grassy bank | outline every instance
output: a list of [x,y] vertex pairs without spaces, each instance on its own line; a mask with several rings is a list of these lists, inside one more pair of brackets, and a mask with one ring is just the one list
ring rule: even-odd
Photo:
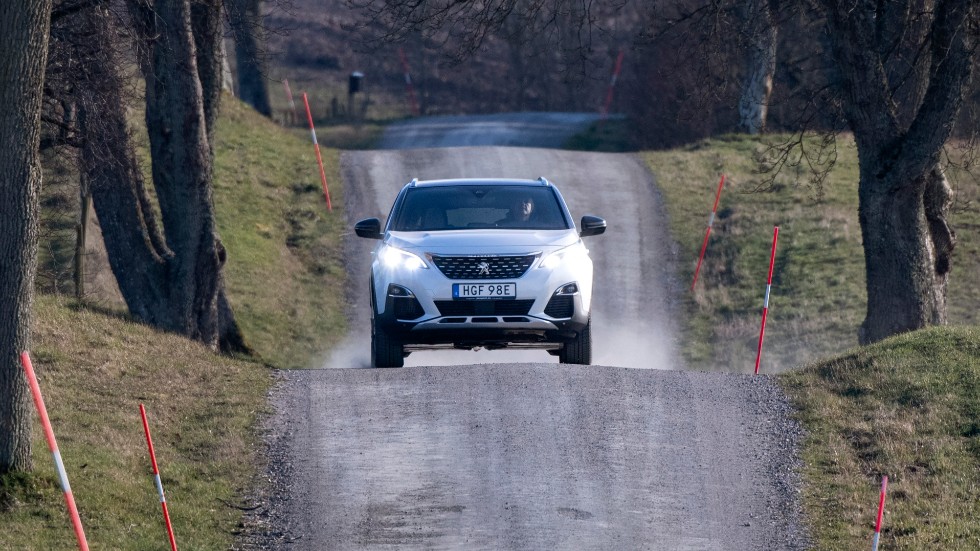
[[753,158],[766,147],[762,141],[730,136],[676,150],[643,154],[663,191],[681,261],[681,281],[690,284],[720,172],[729,175],[697,288],[683,300],[687,311],[683,350],[690,368],[750,372],[754,363],[773,225],[780,229],[762,371],[786,371],[779,378],[794,402],[808,434],[803,451],[804,510],[817,549],[859,549],[871,544],[881,475],[892,479],[881,546],[899,549],[980,549],[980,526],[974,520],[980,513],[980,428],[980,330],[977,326],[980,297],[975,275],[980,272],[980,215],[975,207],[980,187],[970,175],[951,169],[948,174],[957,196],[950,222],[959,237],[949,288],[949,315],[954,327],[935,328],[897,337],[867,348],[857,348],[856,333],[865,313],[864,261],[857,215],[857,166],[853,141],[841,139],[837,164],[822,188],[807,186],[805,174],[784,173],[768,189],[761,189]]
[[[71,292],[64,275],[74,233],[58,216],[48,216],[42,249],[59,253],[45,255],[42,270],[52,275],[39,283],[47,291],[39,296],[35,313],[33,356],[74,493],[92,549],[165,549],[167,544],[140,423],[138,403],[146,404],[179,546],[188,549],[225,549],[231,545],[249,492],[256,486],[260,459],[255,420],[263,413],[272,377],[269,367],[306,367],[318,365],[345,330],[343,299],[345,277],[339,241],[345,226],[342,213],[343,195],[336,150],[323,150],[335,212],[327,213],[312,147],[306,135],[299,136],[266,120],[227,96],[217,130],[215,200],[220,235],[229,255],[225,273],[230,299],[247,342],[254,348],[256,357],[233,359],[216,355],[188,340],[135,324],[112,302],[79,302],[51,291]],[[69,525],[60,488],[40,427],[34,424],[34,474],[0,479],[0,549],[52,550],[77,548]],[[62,167],[47,173],[45,205],[63,207],[72,195],[72,172]]]
[[324,148],[322,154],[334,211],[328,213],[314,153],[307,134],[300,135],[283,129],[237,102],[227,100],[218,131],[215,196],[220,234],[229,256],[226,272],[231,302],[246,339],[266,363],[283,368],[319,366],[330,346],[336,343],[345,330],[343,285],[346,278],[340,236],[347,230],[342,208],[344,195],[339,173],[339,151]]
[[[734,136],[708,140],[681,149],[642,153],[663,192],[680,261],[680,283],[690,286],[720,174],[725,172],[727,180],[696,290],[684,296],[687,319],[684,353],[689,366],[698,369],[750,372],[754,365],[774,225],[780,228],[762,370],[777,373],[857,345],[857,331],[865,314],[866,300],[863,253],[857,209],[858,166],[853,140],[846,136],[839,139],[836,165],[821,188],[811,185],[807,174],[785,169],[770,186],[763,186],[754,159],[767,148],[763,140]],[[949,288],[949,307],[951,323],[977,323],[980,297],[975,275],[980,272],[980,214],[974,206],[980,195],[979,183],[968,175],[951,170],[949,179],[958,193],[951,222],[959,237]]]
[[846,550],[866,548],[873,534],[881,476],[889,476],[889,492],[881,543],[883,549],[926,550],[942,549],[973,550],[980,548],[980,501],[977,496],[980,491],[980,327],[934,328],[900,336],[817,363],[781,378],[794,400],[809,434],[803,454],[806,512],[817,549]]
[[[90,545],[94,549],[165,549],[166,541],[137,405],[146,404],[178,543],[189,549],[227,549],[240,514],[241,494],[254,482],[257,448],[253,422],[263,409],[272,374],[258,363],[221,357],[186,339],[153,330],[54,296],[41,296],[36,309],[33,355],[48,409]],[[0,481],[0,549],[36,550],[77,549],[52,461],[39,425],[35,424],[33,441],[35,473],[27,478]]]

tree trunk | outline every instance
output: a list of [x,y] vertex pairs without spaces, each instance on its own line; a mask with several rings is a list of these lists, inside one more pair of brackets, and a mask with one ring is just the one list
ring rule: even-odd
[[[893,190],[862,178],[859,190],[860,201],[859,214],[864,246],[868,297],[867,316],[860,329],[859,338],[862,344],[872,343],[892,335],[913,330],[945,321],[945,273],[940,284],[935,268],[937,263],[923,202],[927,176],[923,176]],[[862,166],[862,173],[875,173],[873,169],[866,172]]]
[[222,62],[224,57],[222,41],[222,0],[196,0],[192,5],[192,26],[198,72],[202,91],[207,137],[213,160],[214,129],[220,104],[223,74]]
[[947,221],[953,201],[953,193],[942,171],[937,166],[927,176],[923,200],[925,217],[929,226],[929,233],[932,249],[934,276],[935,280],[932,289],[934,302],[938,305],[933,312],[931,324],[945,324],[947,320],[946,302],[948,274],[951,268],[951,256],[956,243],[955,232],[950,228]]
[[39,153],[41,100],[52,4],[50,0],[6,0],[0,4],[0,106],[0,190],[0,473],[31,469],[31,402],[28,387],[19,362],[19,352],[29,349],[34,279],[36,275],[41,174]]
[[204,98],[198,71],[189,0],[156,3],[156,17],[149,24],[157,23],[151,43],[149,64],[152,74],[146,81],[147,108],[146,119],[153,161],[152,172],[168,244],[174,255],[168,266],[167,278],[169,299],[167,321],[172,325],[166,328],[200,341],[213,348],[218,348],[218,299],[222,254],[216,236],[212,197],[212,165]]
[[260,113],[266,116],[272,116],[265,76],[265,49],[264,30],[262,18],[262,0],[229,0],[229,20],[235,44],[239,98],[252,106]]
[[[936,0],[927,33],[901,33],[894,27],[906,19],[906,5],[870,1],[839,3],[826,0],[828,36],[836,63],[844,113],[855,136],[860,166],[859,209],[866,263],[867,315],[859,331],[859,341],[866,345],[894,334],[946,322],[946,288],[955,236],[945,220],[951,204],[951,193],[938,165],[941,152],[949,136],[971,77],[974,39],[968,27],[978,8],[971,0]],[[894,49],[893,36],[909,36],[908,50],[922,52],[923,68],[914,68],[923,80],[904,96],[897,96],[889,77],[889,52]]]
[[[88,73],[101,81],[103,86],[98,98],[83,96],[79,115],[82,147],[79,157],[79,166],[84,178],[88,180],[93,202],[101,227],[108,258],[120,290],[131,314],[142,323],[170,329],[174,324],[167,319],[169,288],[167,281],[168,265],[174,255],[166,245],[157,223],[128,131],[120,77],[115,71],[113,61],[103,59],[92,62]],[[95,15],[93,36],[103,36],[108,29],[106,20]]]
[[[211,165],[214,160],[214,140],[215,128],[223,85],[225,56],[222,39],[222,0],[199,1],[192,4],[193,35],[197,53],[196,57],[204,104],[204,114]],[[249,348],[244,341],[227,298],[223,273],[219,271],[217,306],[218,318],[218,337],[221,350],[227,352],[248,352]],[[216,244],[221,264],[225,263],[225,250],[216,234]]]
[[773,84],[773,79],[776,63],[777,29],[773,21],[771,11],[767,0],[748,0],[741,7],[743,28],[747,30],[747,47],[742,88],[738,108],[740,120],[739,131],[751,134],[759,134],[765,129],[768,106]]
[[[196,23],[206,47],[196,51],[188,15],[190,8],[186,2],[181,6],[168,6],[151,13],[147,4],[132,4],[132,13],[140,34],[150,38],[141,63],[147,79],[147,117],[163,230],[157,220],[129,134],[120,58],[115,49],[116,36],[109,13],[100,5],[77,15],[73,25],[89,37],[84,47],[76,46],[75,59],[85,65],[80,84],[80,126],[83,137],[79,165],[82,173],[90,182],[92,195],[113,273],[132,316],[142,322],[229,350],[247,350],[223,295],[220,270],[225,254],[215,233],[211,199],[212,135],[220,87],[220,61],[201,54],[206,51],[216,56],[217,26],[206,22],[220,21],[220,13],[200,13]],[[198,77],[196,60],[203,59],[206,67]],[[154,27],[166,17],[174,18],[159,26],[168,32],[161,33]],[[217,1],[196,6],[219,10]],[[200,82],[208,82],[209,94],[205,94]]]

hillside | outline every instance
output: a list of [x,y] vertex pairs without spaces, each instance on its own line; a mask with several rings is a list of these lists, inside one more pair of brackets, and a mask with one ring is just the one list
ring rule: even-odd
[[[229,549],[244,511],[264,484],[258,479],[262,457],[258,420],[267,412],[266,393],[274,381],[270,367],[318,367],[327,352],[344,334],[344,273],[339,246],[344,227],[342,183],[339,179],[336,151],[323,151],[335,210],[328,214],[308,134],[286,131],[226,96],[217,129],[215,195],[219,231],[228,252],[226,275],[230,299],[247,342],[256,350],[256,357],[232,359],[214,354],[193,342],[131,322],[117,302],[96,296],[81,302],[70,297],[70,258],[65,257],[74,238],[71,224],[59,214],[78,195],[70,169],[46,166],[43,259],[33,331],[33,357],[75,497],[92,549],[160,549],[166,542],[139,418],[138,403],[145,403],[179,546],[190,549]],[[35,423],[33,446],[36,472],[30,476],[0,478],[0,549],[75,549],[57,477],[40,427]]]
[[980,327],[971,326],[929,329],[888,339],[878,344],[816,362],[780,378],[794,399],[808,434],[804,450],[805,508],[817,548],[848,550],[866,547],[874,528],[881,476],[890,477],[881,549],[923,550],[946,549],[971,550],[980,547],[980,500],[976,499],[980,480]]
[[[695,292],[685,291],[683,299],[687,313],[685,354],[690,368],[750,372],[754,367],[773,229],[780,227],[762,366],[762,372],[780,372],[857,345],[857,331],[865,315],[866,299],[863,253],[857,207],[857,159],[853,139],[845,135],[838,140],[835,166],[821,187],[812,184],[807,173],[786,168],[769,187],[763,184],[755,158],[767,150],[767,143],[780,143],[787,136],[773,135],[758,139],[736,136],[724,136],[672,150],[642,153],[665,196],[673,238],[677,241],[681,283],[689,289],[721,172],[727,175],[726,183]],[[951,168],[947,173],[957,196],[950,220],[958,238],[948,290],[949,319],[952,324],[980,324],[980,288],[976,284],[976,274],[980,273],[980,214],[974,206],[980,198],[980,182],[973,175]]]

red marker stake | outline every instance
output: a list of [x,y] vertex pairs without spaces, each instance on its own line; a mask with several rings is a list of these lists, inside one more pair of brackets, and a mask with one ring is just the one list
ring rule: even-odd
[[409,68],[405,54],[402,48],[398,48],[398,53],[403,70],[406,86],[406,92],[408,96],[413,115],[417,117],[420,116],[420,111],[410,74]]
[[88,545],[64,466],[50,422],[36,376],[28,352],[24,351],[20,357],[32,394],[34,402],[42,423],[48,445],[53,457],[75,534],[81,551],[88,551]]
[[318,144],[312,117],[307,95],[304,91],[303,95],[303,99],[310,128],[321,178],[323,190],[325,194],[328,211],[332,212],[332,206],[322,161],[320,149]]
[[298,113],[297,115],[294,99],[289,86],[288,79],[283,80],[285,90],[294,120],[298,119]]
[[601,111],[601,122],[607,118],[613,97],[614,89],[620,73],[622,65],[624,54],[623,50],[619,50],[610,83],[607,90],[607,93],[603,107]]
[[873,541],[873,551],[877,551],[879,543],[882,522],[888,479],[887,475],[883,477],[880,493],[879,505]]
[[705,235],[691,286],[691,291],[693,292],[697,281],[700,269],[709,239],[715,217],[721,194],[725,180],[725,175],[722,174],[716,193],[716,197],[712,211],[709,217]]
[[773,269],[779,229],[777,225],[774,229],[773,238],[766,290],[762,318],[762,323],[758,345],[757,358],[755,364],[755,374],[758,374],[761,360],[761,356],[768,310],[771,287]]
[[170,545],[172,551],[177,551],[177,547],[164,493],[151,437],[144,406],[141,402],[139,406],[143,426],[148,446],[154,477],[156,487],[159,495]]

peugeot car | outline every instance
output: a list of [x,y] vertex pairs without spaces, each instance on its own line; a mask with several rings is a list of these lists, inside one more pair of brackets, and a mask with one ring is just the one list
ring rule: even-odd
[[372,318],[372,362],[375,367],[401,367],[409,351],[438,348],[491,349],[514,347],[546,349],[564,363],[590,365],[592,356],[591,315],[593,264],[582,238],[605,233],[606,221],[594,216],[583,216],[578,230],[558,189],[544,177],[537,180],[467,179],[413,181],[401,188],[384,227],[377,217],[356,222],[355,233],[362,237],[381,240],[374,250],[370,278]]

